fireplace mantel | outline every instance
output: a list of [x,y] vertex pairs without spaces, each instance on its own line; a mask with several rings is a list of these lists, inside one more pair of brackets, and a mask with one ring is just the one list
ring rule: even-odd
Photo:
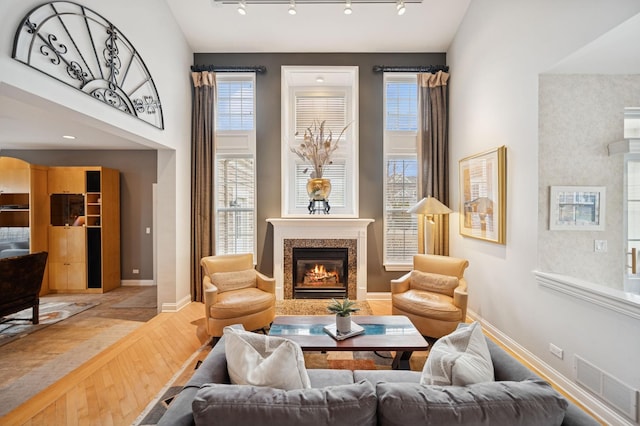
[[352,239],[357,240],[357,300],[366,300],[367,286],[367,226],[375,220],[371,219],[354,219],[336,218],[338,219],[314,217],[315,218],[268,218],[267,222],[272,224],[274,231],[274,242],[273,257],[274,261],[273,274],[276,281],[276,298],[280,300],[284,299],[284,239],[316,239],[320,240],[343,239]]

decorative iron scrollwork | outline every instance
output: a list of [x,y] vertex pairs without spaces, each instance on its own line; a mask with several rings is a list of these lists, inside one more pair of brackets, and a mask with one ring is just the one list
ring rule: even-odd
[[20,24],[16,32],[12,57],[17,60],[91,96],[106,104],[132,115],[158,128],[164,129],[161,103],[153,80],[146,66],[136,50],[122,33],[110,22],[100,15],[85,7],[76,3],[64,1],[55,1],[41,5],[30,11]]

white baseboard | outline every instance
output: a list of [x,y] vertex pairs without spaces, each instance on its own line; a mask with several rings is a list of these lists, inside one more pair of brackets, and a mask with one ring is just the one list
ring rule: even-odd
[[625,426],[633,426],[634,424],[619,414],[604,403],[582,388],[572,380],[561,374],[532,353],[471,310],[467,310],[467,316],[473,320],[479,322],[482,326],[484,331],[516,354],[545,376],[566,394],[587,408],[605,424]]
[[191,295],[187,295],[182,299],[175,303],[163,303],[161,307],[161,312],[177,312],[186,306],[191,303]]
[[155,280],[121,280],[121,286],[154,286],[156,285],[154,281]]
[[391,300],[391,293],[389,292],[368,292],[366,295],[367,300]]

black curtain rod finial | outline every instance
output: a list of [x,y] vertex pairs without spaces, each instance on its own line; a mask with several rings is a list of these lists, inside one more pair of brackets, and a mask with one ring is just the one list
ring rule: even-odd
[[247,72],[266,73],[266,67],[258,65],[256,66],[227,66],[205,65],[196,65],[198,64],[190,66],[191,72],[200,72],[204,71],[217,72]]

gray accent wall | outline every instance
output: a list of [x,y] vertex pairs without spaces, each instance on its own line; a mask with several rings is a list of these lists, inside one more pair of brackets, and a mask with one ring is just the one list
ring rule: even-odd
[[[281,66],[359,66],[359,185],[359,214],[361,218],[371,218],[376,221],[368,227],[367,275],[369,292],[389,291],[389,281],[400,276],[403,272],[386,272],[383,266],[383,145],[383,74],[374,72],[373,65],[401,66],[446,65],[446,53],[258,53],[250,54],[196,53],[194,57],[194,65],[245,66],[262,65],[266,67],[266,73],[257,74],[256,92],[257,148],[257,209],[258,269],[268,275],[273,273],[273,228],[266,222],[266,218],[279,218],[281,214],[281,153]],[[455,73],[452,77],[452,85],[455,81]]]
[[[2,156],[19,158],[32,164],[47,166],[99,166],[116,169],[120,171],[121,247],[121,279],[126,280],[153,280],[153,191],[153,185],[156,181],[157,170],[157,152],[153,150],[58,150],[51,151],[39,150],[2,150]],[[146,226],[152,229],[150,234],[145,233]],[[138,269],[140,274],[133,274],[132,269]]]

